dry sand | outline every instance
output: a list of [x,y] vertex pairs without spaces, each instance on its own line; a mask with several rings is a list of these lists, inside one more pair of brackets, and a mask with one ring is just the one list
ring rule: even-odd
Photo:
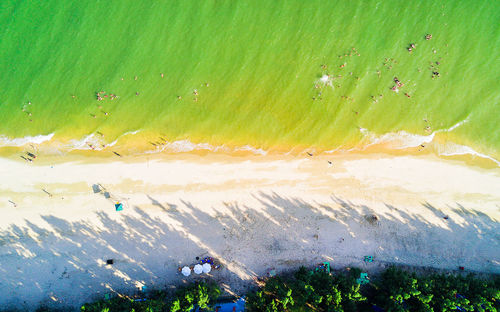
[[[429,156],[391,156],[383,154],[366,155],[297,157],[260,156],[248,157],[180,155],[99,159],[81,157],[37,159],[34,164],[7,158],[0,159],[0,289],[0,306],[16,305],[30,307],[41,302],[75,306],[94,297],[115,291],[130,291],[139,286],[161,287],[202,278],[195,276],[185,278],[177,273],[177,266],[193,264],[196,256],[211,256],[222,261],[223,269],[212,274],[230,292],[241,293],[254,277],[266,274],[269,269],[288,270],[303,265],[312,266],[321,261],[330,261],[333,267],[358,266],[370,272],[388,263],[393,263],[451,269],[463,266],[468,270],[500,274],[500,169],[483,169],[469,166],[457,161],[446,161]],[[126,208],[119,213],[114,210],[114,201],[122,201]],[[110,193],[110,199],[97,190],[96,183],[101,185]],[[363,262],[363,255],[374,255],[375,262],[368,264]],[[115,265],[105,265],[105,259],[115,258]]]

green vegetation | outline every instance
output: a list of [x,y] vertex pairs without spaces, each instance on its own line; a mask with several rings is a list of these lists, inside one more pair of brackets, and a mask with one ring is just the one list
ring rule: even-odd
[[348,273],[331,275],[323,272],[310,272],[303,268],[296,272],[293,277],[286,278],[278,276],[270,279],[259,290],[248,296],[247,307],[249,311],[340,311],[383,311],[392,312],[415,311],[421,312],[440,311],[497,311],[500,307],[500,278],[490,281],[481,280],[471,275],[465,276],[441,275],[418,276],[414,274],[392,267],[382,273],[378,279],[370,284],[360,286],[356,281],[361,272],[357,269],[351,269]]
[[408,273],[395,268],[388,268],[381,276],[375,287],[376,290],[373,299],[373,303],[387,311],[497,311],[500,307],[500,277],[491,282],[478,279],[471,275],[466,276],[440,275],[432,275],[424,277],[419,277],[415,274]]
[[141,301],[135,300],[124,296],[114,298],[107,300],[101,300],[91,303],[87,303],[81,307],[81,311],[90,312],[123,312],[127,311],[134,312],[155,312],[159,311],[180,312],[188,312],[193,310],[196,306],[202,311],[209,310],[216,301],[220,293],[220,288],[214,283],[208,283],[202,282],[200,283],[194,283],[179,289],[172,298],[168,298],[165,292],[161,291],[155,291],[149,294],[147,300]]
[[248,297],[247,305],[248,311],[352,311],[356,311],[357,303],[367,299],[360,294],[360,285],[356,283],[356,278],[359,277],[359,270],[354,270],[347,274],[341,274],[331,275],[323,271],[311,272],[302,267],[290,278],[274,277],[268,280],[262,288]]
[[[389,268],[366,284],[359,285],[361,270],[353,268],[347,271],[330,274],[324,271],[311,271],[301,267],[298,271],[269,278],[263,281],[258,289],[248,294],[246,307],[247,311],[282,312],[330,311],[341,312],[357,311],[414,312],[448,311],[471,312],[493,312],[500,311],[500,276],[485,280],[472,275],[433,274],[419,275],[393,267]],[[148,291],[146,298],[136,299],[122,295],[109,299],[104,299],[83,305],[81,311],[90,312],[192,312],[196,307],[200,311],[214,311],[214,306],[221,292],[216,283],[196,282],[179,289],[171,296],[160,290]],[[60,311],[41,306],[37,311],[50,312]]]

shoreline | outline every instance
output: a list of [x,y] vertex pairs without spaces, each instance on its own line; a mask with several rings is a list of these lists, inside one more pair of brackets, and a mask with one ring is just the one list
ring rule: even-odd
[[[78,304],[87,300],[88,293],[100,294],[141,284],[150,286],[179,283],[183,280],[177,273],[177,266],[192,263],[196,256],[211,256],[220,260],[225,268],[213,277],[226,282],[228,292],[236,292],[270,268],[279,270],[329,260],[334,267],[363,266],[363,255],[372,254],[379,263],[422,265],[439,269],[454,269],[464,265],[467,270],[499,274],[500,260],[497,255],[500,194],[500,170],[468,166],[457,160],[443,160],[433,155],[399,156],[378,153],[300,157],[291,155],[235,156],[215,154],[197,155],[189,154],[164,154],[100,158],[79,155],[41,157],[31,164],[15,157],[0,159],[1,195],[0,207],[4,216],[0,222],[0,269],[5,273],[0,281],[7,293],[0,305],[51,300],[55,304]],[[110,194],[109,198],[93,189],[96,184],[103,185]],[[115,201],[124,202],[125,209],[119,213],[114,210]],[[106,267],[105,259],[114,258],[116,265]]]
[[[153,143],[146,137],[132,142],[128,141],[117,143],[119,138],[109,144],[92,134],[87,136],[74,146],[56,141],[51,141],[53,134],[49,134],[45,139],[36,139],[32,142],[27,141],[16,145],[6,145],[0,146],[0,157],[9,158],[23,154],[27,151],[38,154],[38,153],[51,158],[59,156],[62,162],[66,161],[67,157],[89,157],[93,159],[102,159],[119,155],[133,158],[148,157],[163,157],[173,155],[183,158],[190,155],[204,156],[211,155],[221,155],[231,157],[290,157],[316,156],[333,157],[349,157],[349,155],[361,155],[386,154],[394,156],[434,156],[444,160],[460,161],[471,166],[478,166],[485,169],[493,169],[500,168],[500,161],[491,156],[479,153],[467,146],[448,142],[426,141],[410,147],[395,147],[392,141],[373,143],[362,145],[358,144],[348,149],[338,148],[331,150],[321,149],[317,147],[297,146],[293,147],[279,146],[274,146],[268,149],[261,147],[253,147],[249,145],[212,145],[208,143],[195,143],[188,140],[165,141],[155,146],[148,146],[145,142]],[[446,144],[463,148],[464,152],[450,153],[443,149]],[[126,134],[137,134],[138,130]],[[93,148],[101,143],[101,148]]]

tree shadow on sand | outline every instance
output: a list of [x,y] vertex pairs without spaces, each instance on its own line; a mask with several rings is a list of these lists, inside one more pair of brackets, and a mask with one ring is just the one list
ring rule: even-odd
[[[13,225],[7,230],[0,233],[0,285],[3,291],[0,306],[23,306],[28,308],[43,301],[53,306],[76,306],[86,301],[114,292],[131,292],[144,284],[150,288],[181,284],[205,278],[216,279],[228,293],[241,294],[253,286],[253,277],[265,275],[271,268],[280,271],[292,270],[302,265],[311,267],[322,261],[330,261],[333,268],[356,266],[371,272],[383,269],[388,263],[419,266],[425,264],[435,268],[456,269],[459,265],[471,270],[500,274],[500,258],[494,251],[499,249],[498,223],[485,214],[458,204],[452,205],[453,217],[443,219],[443,212],[428,203],[423,203],[419,214],[412,214],[386,203],[387,213],[378,213],[368,206],[355,204],[334,196],[326,203],[306,202],[300,199],[283,197],[275,193],[256,193],[259,206],[248,206],[237,202],[227,203],[209,210],[197,207],[188,201],[181,201],[181,205],[162,205],[150,197],[156,207],[144,209],[135,206],[121,213],[113,211],[96,213],[97,223],[84,220],[71,222],[53,215],[41,216],[47,225],[43,227],[27,221],[22,225]],[[183,277],[176,269],[181,265],[195,264],[197,257],[207,256],[218,258],[224,267],[207,275]],[[373,255],[376,262],[364,264],[363,255]],[[106,259],[114,259],[114,265],[106,265]]]

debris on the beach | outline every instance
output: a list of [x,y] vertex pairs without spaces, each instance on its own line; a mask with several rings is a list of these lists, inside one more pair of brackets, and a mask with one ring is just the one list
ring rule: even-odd
[[366,215],[365,217],[366,221],[372,225],[377,225],[379,218],[374,214],[369,214],[371,215]]

